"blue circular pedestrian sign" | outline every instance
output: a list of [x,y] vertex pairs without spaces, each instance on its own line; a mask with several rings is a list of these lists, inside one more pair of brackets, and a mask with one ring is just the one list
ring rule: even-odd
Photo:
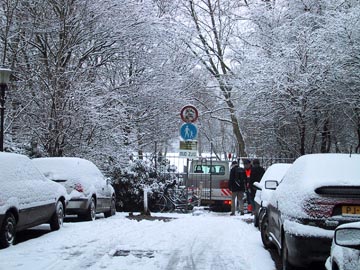
[[187,141],[188,140],[195,140],[197,136],[197,129],[195,125],[191,123],[186,123],[182,125],[180,129],[180,134],[183,140]]

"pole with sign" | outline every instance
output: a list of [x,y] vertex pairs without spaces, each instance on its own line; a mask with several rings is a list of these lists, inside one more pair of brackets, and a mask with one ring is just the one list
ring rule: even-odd
[[182,125],[180,129],[180,134],[181,138],[185,141],[194,140],[196,140],[197,136],[197,129],[195,125],[191,123],[186,123]]
[[196,158],[197,154],[197,127],[193,123],[197,120],[199,115],[197,109],[191,105],[187,105],[182,108],[180,115],[183,122],[185,122],[180,129],[180,135],[182,139],[180,142],[179,153],[179,157],[188,158]]
[[187,123],[191,123],[195,122],[198,118],[199,114],[198,115],[198,111],[194,106],[190,105],[188,105],[183,107],[180,114],[183,121]]

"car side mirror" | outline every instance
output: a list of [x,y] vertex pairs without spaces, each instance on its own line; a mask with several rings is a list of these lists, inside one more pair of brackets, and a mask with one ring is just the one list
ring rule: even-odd
[[254,188],[258,190],[262,190],[262,185],[258,182],[254,182],[253,185]]
[[278,185],[278,181],[274,180],[266,180],[265,183],[265,189],[276,190],[276,189]]
[[350,227],[346,228],[340,228],[335,230],[334,238],[335,244],[336,244],[343,247],[352,248],[359,250],[360,250],[360,228],[355,228]]
[[107,185],[111,185],[112,183],[112,179],[108,177],[106,179],[106,183]]

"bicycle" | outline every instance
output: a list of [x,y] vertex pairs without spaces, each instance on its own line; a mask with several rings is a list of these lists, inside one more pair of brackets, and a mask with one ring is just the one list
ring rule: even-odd
[[199,199],[193,192],[190,194],[187,192],[185,187],[181,187],[175,188],[176,182],[175,180],[173,183],[165,185],[163,192],[155,195],[155,199],[149,204],[150,211],[155,212],[170,212],[176,210],[180,210],[181,212],[185,212],[192,209],[196,205],[199,203]]

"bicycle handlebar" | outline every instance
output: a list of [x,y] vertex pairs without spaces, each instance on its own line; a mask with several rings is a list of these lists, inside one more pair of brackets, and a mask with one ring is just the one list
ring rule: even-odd
[[175,180],[170,184],[166,184],[165,186],[165,190],[169,190],[167,189],[172,188],[176,185],[176,180]]

